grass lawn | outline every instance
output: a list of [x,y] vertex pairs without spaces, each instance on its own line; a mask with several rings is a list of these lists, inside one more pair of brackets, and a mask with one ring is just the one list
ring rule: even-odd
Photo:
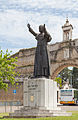
[[23,120],[78,120],[78,111],[70,111],[72,112],[72,116],[66,117],[67,116],[61,117],[54,117],[40,118],[17,118],[19,119],[15,118],[5,118],[3,119],[3,116],[8,116],[8,113],[0,113],[0,119],[2,120],[20,120],[18,119]]

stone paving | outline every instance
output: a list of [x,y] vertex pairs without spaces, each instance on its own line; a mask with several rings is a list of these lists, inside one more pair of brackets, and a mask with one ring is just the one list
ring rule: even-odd
[[71,111],[78,111],[78,105],[60,105],[59,108],[60,106],[62,110]]

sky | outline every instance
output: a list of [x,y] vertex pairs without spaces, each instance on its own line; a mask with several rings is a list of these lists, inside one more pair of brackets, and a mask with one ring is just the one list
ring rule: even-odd
[[73,39],[78,38],[78,0],[41,0],[0,0],[0,48],[4,50],[9,49],[7,50],[12,50],[12,53],[16,53],[17,52],[21,49],[35,47],[37,44],[37,42],[32,34],[28,31],[27,25],[29,22],[31,26],[38,34],[39,30],[38,28],[40,24],[41,25],[45,24],[47,30],[50,34],[52,36],[52,40],[49,44],[53,44],[57,42],[61,42],[63,39],[62,27],[65,23],[67,16],[71,25],[72,24],[74,29],[73,30]]

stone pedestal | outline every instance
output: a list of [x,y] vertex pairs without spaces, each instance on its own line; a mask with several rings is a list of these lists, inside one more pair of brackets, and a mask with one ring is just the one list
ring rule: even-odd
[[42,78],[38,78],[34,79],[29,79],[25,81],[24,82],[24,107],[30,107],[34,108],[33,107],[44,110],[57,110],[57,86],[56,82],[50,79]]
[[22,100],[24,100],[23,104],[24,102],[24,106],[21,110],[17,110],[13,113],[10,113],[10,117],[19,117],[17,118],[24,117],[42,117],[57,116],[68,116],[71,114],[69,113],[64,112],[66,111],[61,111],[61,109],[57,107],[57,83],[54,81],[50,79],[42,78],[35,78],[33,79],[26,79],[24,82],[24,99]]

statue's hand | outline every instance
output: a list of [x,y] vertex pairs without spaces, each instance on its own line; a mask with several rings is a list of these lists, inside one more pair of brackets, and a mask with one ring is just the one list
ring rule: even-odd
[[30,24],[28,22],[27,27],[30,28]]

